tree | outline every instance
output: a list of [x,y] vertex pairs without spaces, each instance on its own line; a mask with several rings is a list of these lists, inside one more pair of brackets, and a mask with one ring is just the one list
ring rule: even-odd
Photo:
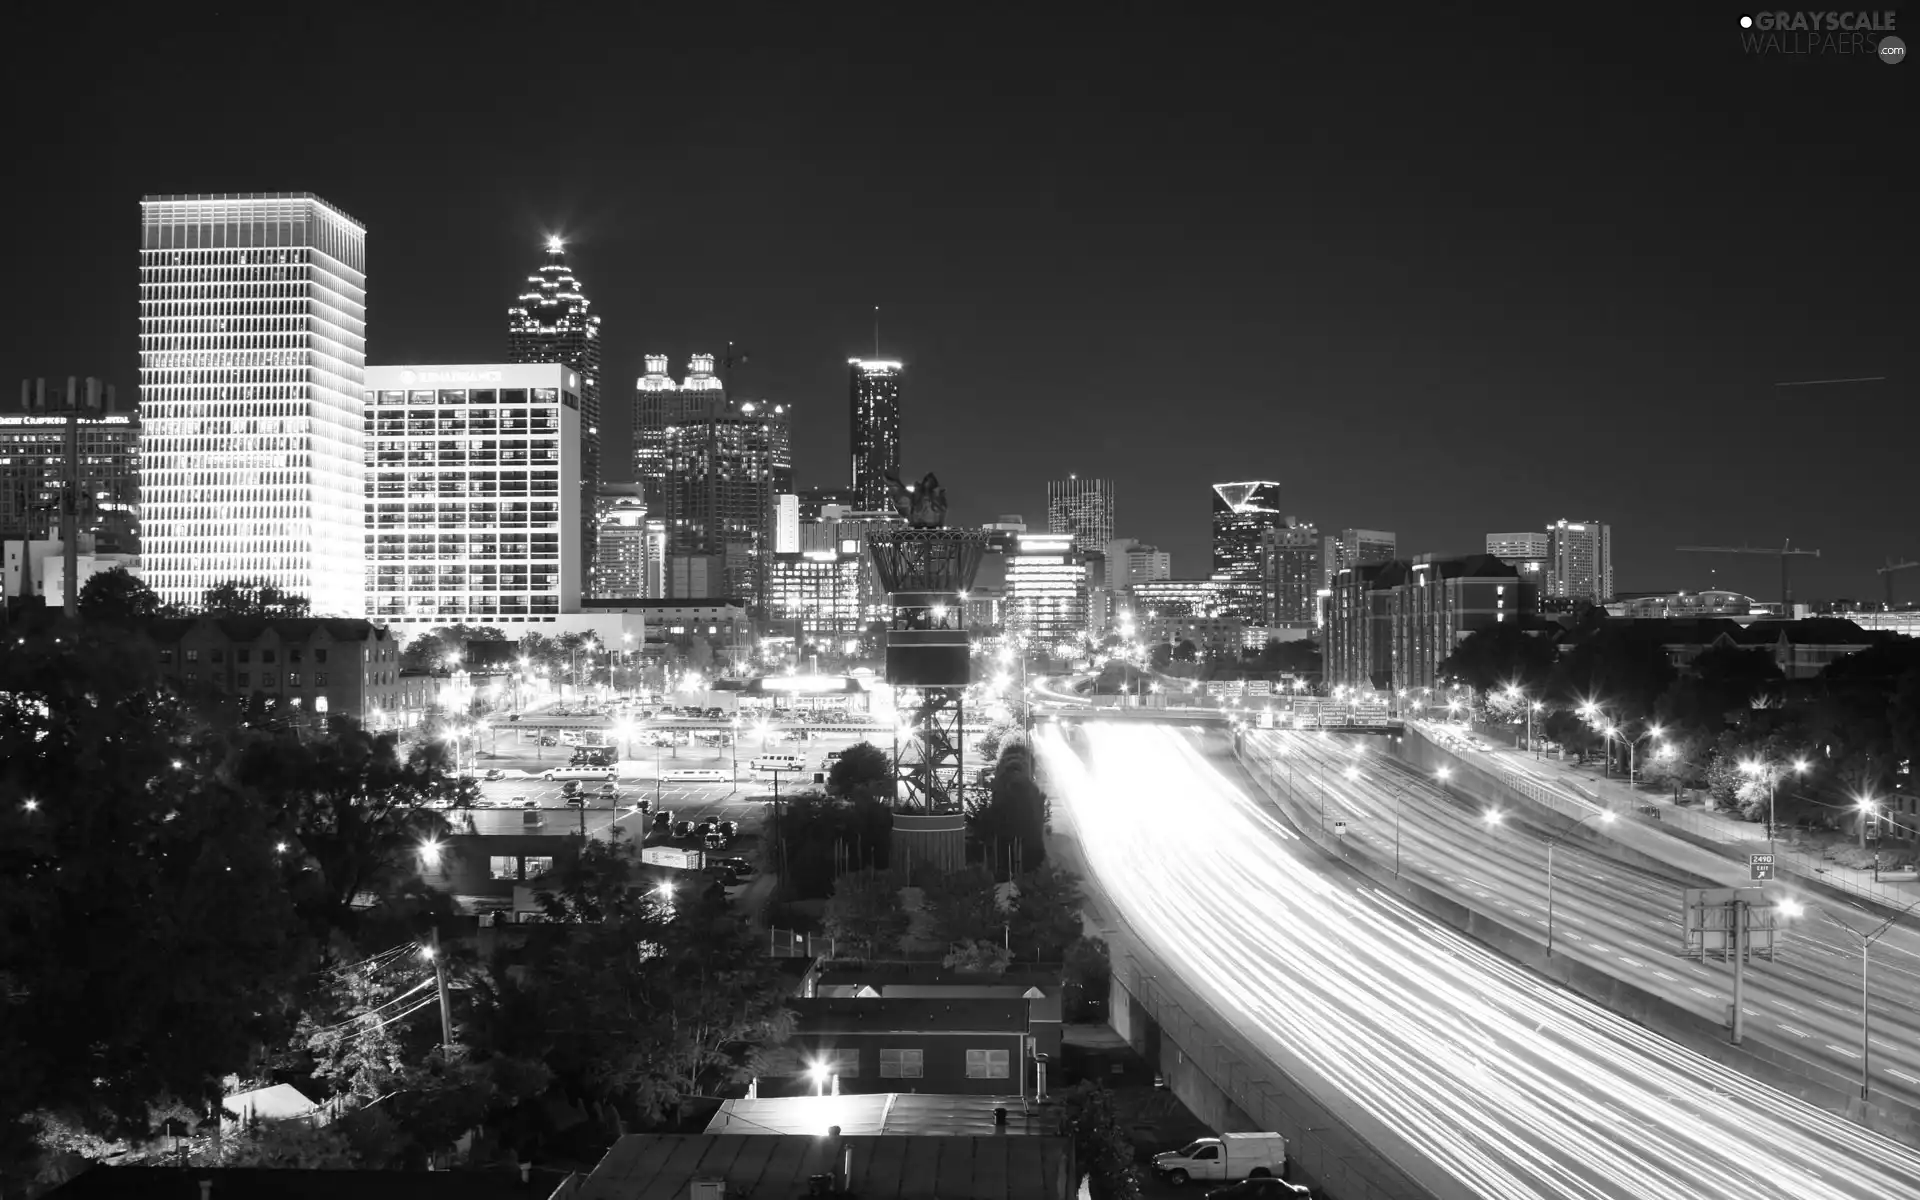
[[1258,660],[1258,668],[1265,672],[1288,673],[1305,676],[1319,676],[1324,666],[1320,644],[1310,639],[1302,639],[1283,642],[1276,638],[1269,638],[1263,647]]
[[1182,639],[1174,648],[1172,652],[1173,660],[1186,663],[1194,662],[1198,654],[1198,646],[1190,639]]
[[1157,671],[1164,671],[1169,665],[1173,659],[1174,651],[1172,646],[1167,643],[1160,643],[1153,646],[1149,653],[1149,661],[1152,668]]
[[950,945],[972,941],[990,941],[997,946],[1006,938],[1011,914],[1000,906],[992,873],[982,866],[973,866],[960,870],[947,872],[923,888],[923,906],[928,915],[934,936]]
[[0,971],[10,1003],[0,1030],[0,1112],[31,1119],[0,1122],[0,1149],[15,1165],[32,1156],[35,1133],[66,1127],[104,1138],[145,1136],[154,1101],[170,1096],[197,1107],[214,1094],[222,1076],[247,1069],[257,1045],[277,1034],[284,997],[312,960],[313,947],[297,921],[291,893],[294,871],[277,852],[273,813],[225,777],[226,744],[161,680],[150,647],[122,631],[96,624],[0,646],[0,914]]
[[171,614],[170,607],[163,604],[156,593],[142,580],[123,567],[115,567],[107,571],[94,574],[81,588],[78,599],[78,609],[83,618],[90,620],[126,623],[145,620]]
[[1769,652],[1729,646],[1713,646],[1699,654],[1661,698],[1658,708],[1662,721],[1708,738],[1717,738],[1727,727],[1743,723],[1754,709],[1778,704],[1786,679]]
[[1460,643],[1438,668],[1438,678],[1462,680],[1478,692],[1495,694],[1515,684],[1524,692],[1537,696],[1547,687],[1552,675],[1557,651],[1553,641],[1542,632],[1525,630],[1520,624],[1502,622],[1473,632]]
[[1102,938],[1081,936],[1068,945],[1063,956],[1063,975],[1065,1016],[1069,1020],[1081,1020],[1101,1011],[1110,991],[1111,971],[1109,948]]
[[1001,975],[1009,969],[1012,953],[1000,943],[982,938],[969,938],[956,943],[942,959],[942,966],[960,973]]
[[1140,1177],[1134,1162],[1133,1146],[1120,1119],[1113,1091],[1098,1083],[1086,1082],[1056,1093],[1066,1131],[1074,1145],[1074,1160],[1081,1177],[1074,1184],[1085,1181],[1093,1200],[1133,1200],[1140,1195]]
[[991,862],[996,873],[1012,854],[1015,871],[1036,868],[1045,858],[1046,795],[1033,778],[1032,748],[1024,736],[1011,734],[1002,740],[986,803],[968,816],[969,834],[975,856]]
[[1056,961],[1082,934],[1081,910],[1084,900],[1080,876],[1048,862],[1016,880],[1014,908],[1011,916],[1012,938],[1028,956],[1039,961]]
[[203,592],[201,610],[208,615],[228,617],[305,617],[309,615],[310,603],[308,598],[290,593],[267,581],[234,579],[217,584]]
[[416,635],[405,644],[400,657],[400,669],[411,671],[444,671],[457,664],[464,653],[466,642],[505,642],[504,633],[496,627],[456,624],[432,628]]
[[898,879],[890,872],[866,869],[842,874],[834,883],[833,895],[826,905],[823,916],[826,932],[838,941],[863,949],[867,957],[878,957],[894,949],[907,930],[908,918],[901,902]]
[[893,766],[891,756],[871,743],[862,741],[843,750],[828,774],[828,790],[830,795],[872,799],[891,799],[893,794]]

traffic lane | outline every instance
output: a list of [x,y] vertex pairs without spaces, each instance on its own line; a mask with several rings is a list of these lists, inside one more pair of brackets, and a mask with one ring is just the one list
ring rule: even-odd
[[[1920,1182],[1920,1156],[1684,1051],[1512,965],[1372,888],[1342,886],[1321,876],[1317,855],[1295,855],[1250,815],[1260,807],[1196,750],[1176,750],[1167,731],[1094,725],[1087,771],[1048,745],[1096,874],[1128,883],[1109,892],[1167,965],[1244,1030],[1302,1061],[1413,1144],[1470,1194],[1489,1196],[1850,1196],[1909,1195]],[[1165,821],[1164,796],[1179,793],[1187,820]]]
[[[1636,871],[1567,843],[1557,852],[1555,921],[1559,951],[1606,972],[1631,978],[1714,1021],[1724,1020],[1731,997],[1731,967],[1679,956],[1678,897],[1637,897],[1618,886],[1621,878],[1632,879]],[[1859,992],[1846,973],[1799,960],[1819,956],[1816,945],[1796,945],[1790,926],[1773,961],[1753,959],[1747,974],[1748,1035],[1759,1035],[1788,1055],[1847,1079],[1857,1074]],[[1545,932],[1544,839],[1522,837],[1501,856],[1489,856],[1484,839],[1493,833],[1435,796],[1435,807],[1401,828],[1403,871],[1421,873]],[[1888,1076],[1879,1086],[1912,1101],[1920,1077],[1920,1027],[1908,1012],[1876,1005],[1875,1072]],[[1384,862],[1392,849],[1382,820],[1369,820],[1370,799],[1342,773],[1331,774],[1328,804],[1352,818],[1348,836],[1373,847]]]

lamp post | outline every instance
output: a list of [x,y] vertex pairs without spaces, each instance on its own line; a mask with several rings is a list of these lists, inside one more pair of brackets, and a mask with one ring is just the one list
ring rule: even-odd
[[1870,1005],[1869,983],[1870,949],[1898,921],[1920,905],[1920,901],[1915,901],[1883,921],[1871,931],[1864,934],[1839,920],[1823,908],[1821,912],[1824,917],[1856,939],[1860,943],[1862,967],[1861,972],[1862,996],[1861,1000],[1860,1055],[1861,1062],[1860,1097],[1864,1100],[1870,1096]]
[[[1789,764],[1777,764],[1763,759],[1747,759],[1739,764],[1739,771],[1758,779],[1764,776],[1769,788],[1769,802],[1767,828],[1769,851],[1773,852],[1777,826],[1777,783],[1780,773],[1789,768],[1796,774],[1804,774],[1811,768],[1806,759],[1795,759]],[[1865,843],[1863,820],[1860,846],[1864,849]]]
[[1560,835],[1548,839],[1546,853],[1546,930],[1545,953],[1550,959],[1553,952],[1555,898],[1554,851],[1559,842],[1587,821],[1596,820],[1603,824],[1611,823],[1615,816],[1610,810],[1589,814],[1578,819],[1563,829]]
[[[1631,792],[1635,785],[1636,755],[1637,744],[1641,741],[1661,736],[1662,728],[1658,725],[1650,725],[1645,732],[1637,737],[1628,737],[1622,725],[1604,724],[1600,728],[1603,737],[1610,747],[1612,741],[1617,740],[1628,746],[1629,752],[1629,788]],[[1609,750],[1608,758],[1610,766],[1611,755]]]

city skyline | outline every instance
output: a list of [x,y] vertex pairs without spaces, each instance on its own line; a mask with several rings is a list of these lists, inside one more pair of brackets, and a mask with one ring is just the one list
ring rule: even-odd
[[[1780,233],[1842,212],[1852,229],[1901,227],[1889,181],[1850,166],[1873,157],[1859,114],[1880,113],[1912,70],[1796,72],[1744,62],[1702,15],[1683,13],[1656,43],[1581,26],[1595,55],[1550,71],[1519,44],[1432,18],[1384,56],[1317,16],[1320,51],[1243,72],[1179,67],[1178,105],[1123,138],[1078,96],[992,97],[994,85],[1069,73],[1136,102],[1142,88],[1099,64],[1122,46],[1200,40],[1197,23],[1110,31],[1114,44],[1035,69],[1061,29],[1043,22],[1029,49],[973,63],[960,45],[932,52],[953,78],[880,62],[876,79],[897,102],[875,110],[829,66],[859,51],[781,27],[757,30],[736,52],[751,84],[704,95],[695,64],[658,63],[630,90],[598,85],[590,46],[567,126],[535,132],[535,114],[448,123],[443,92],[409,81],[351,88],[340,117],[296,148],[229,103],[232,71],[156,76],[157,63],[243,63],[239,83],[303,60],[334,61],[339,32],[262,56],[260,34],[136,16],[108,35],[161,48],[76,98],[63,126],[25,130],[24,156],[47,176],[85,172],[93,186],[63,196],[18,189],[6,199],[14,227],[40,231],[17,255],[24,276],[61,279],[65,321],[11,295],[0,350],[17,377],[93,375],[132,393],[136,357],[127,206],[137,194],[311,186],[371,228],[370,352],[377,361],[497,361],[500,303],[520,289],[536,239],[558,233],[607,324],[602,443],[627,445],[627,395],[647,353],[753,348],[737,387],[801,406],[795,450],[799,486],[842,484],[848,448],[837,411],[848,357],[872,352],[871,306],[885,306],[885,347],[914,377],[902,418],[903,474],[939,473],[963,522],[1038,509],[1043,481],[1095,456],[1130,499],[1123,534],[1167,548],[1181,574],[1200,566],[1209,538],[1197,487],[1218,478],[1280,476],[1298,514],[1321,525],[1394,528],[1408,552],[1471,553],[1487,529],[1532,528],[1546,511],[1605,513],[1620,545],[1623,590],[1724,585],[1765,599],[1777,574],[1763,558],[1692,559],[1678,545],[1802,544],[1824,552],[1795,571],[1800,596],[1880,596],[1875,566],[1919,553],[1903,518],[1897,438],[1862,438],[1862,428],[1903,426],[1914,405],[1913,299],[1873,266]],[[496,191],[451,207],[391,169],[429,144],[454,154],[496,154]],[[1316,97],[1392,78],[1409,87],[1459,86],[1431,113],[1335,104],[1323,138],[1305,138],[1287,114]],[[471,55],[512,32],[479,18],[452,32],[396,12],[379,29]],[[1202,185],[1224,147],[1268,140],[1310,188],[1279,188],[1273,167],[1240,161],[1233,179]],[[648,152],[628,168],[593,149],[635,104],[659,114]],[[1636,471],[1699,485],[1765,469],[1787,471],[1781,487],[1692,488],[1686,501],[1627,482]],[[1633,103],[1596,117],[1578,99],[1607,84],[1609,60],[1640,63]],[[861,191],[869,177],[943,199],[935,221]],[[1208,420],[1164,408],[1165,383],[1200,371]],[[1073,223],[1045,199],[1100,195],[1115,208],[1111,224]],[[176,129],[163,145],[116,120],[134,104],[158,105]],[[1106,187],[1145,147],[1165,162],[1149,188]],[[854,127],[879,150],[842,171],[833,144]],[[1462,84],[1446,65],[1496,43],[1490,70]],[[1675,266],[1658,290],[1625,266],[1639,253]],[[1779,430],[1802,424],[1791,469],[1770,466]],[[1487,442],[1532,449],[1485,470]],[[1288,192],[1283,221],[1244,197]],[[1632,180],[1661,177],[1661,205],[1644,204]],[[1208,30],[1209,52],[1229,65],[1242,50]],[[1328,148],[1377,142],[1391,150],[1357,160]],[[1844,205],[1807,180],[1848,178]],[[676,161],[676,189],[660,189],[654,162]],[[571,150],[590,166],[556,175],[550,163]],[[1059,129],[1077,151],[1062,157],[1039,129]],[[619,482],[631,468],[608,453],[605,478]],[[1523,113],[1502,100],[1520,90],[1537,98]]]

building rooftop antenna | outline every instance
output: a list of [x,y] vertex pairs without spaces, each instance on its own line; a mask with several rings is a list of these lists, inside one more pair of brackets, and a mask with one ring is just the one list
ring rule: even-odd
[[880,308],[876,305],[873,309],[874,339],[874,357],[876,361],[880,358],[880,333],[879,318]]

